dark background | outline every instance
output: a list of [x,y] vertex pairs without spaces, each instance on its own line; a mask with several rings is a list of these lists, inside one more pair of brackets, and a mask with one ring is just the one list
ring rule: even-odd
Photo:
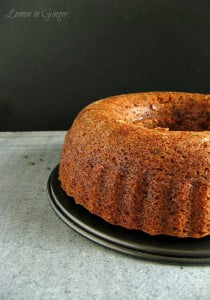
[[[116,94],[140,91],[165,90],[210,93],[210,1],[144,0],[74,0],[59,1],[18,0],[0,2],[0,130],[59,130],[68,128],[76,115],[83,107],[94,100]],[[13,7],[16,11],[49,9],[68,12],[68,16],[60,22],[52,18],[47,22],[41,18],[7,18],[6,16]]]

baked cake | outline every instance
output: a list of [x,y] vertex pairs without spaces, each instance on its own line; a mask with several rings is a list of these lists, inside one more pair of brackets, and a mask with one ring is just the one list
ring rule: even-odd
[[140,230],[152,235],[162,234],[179,237],[188,237],[199,238],[210,234],[210,114],[210,95],[190,93],[168,92],[148,92],[119,95],[107,98],[94,102],[83,109],[76,118],[66,135],[59,167],[59,180],[64,191],[89,211],[110,223],[130,229]]

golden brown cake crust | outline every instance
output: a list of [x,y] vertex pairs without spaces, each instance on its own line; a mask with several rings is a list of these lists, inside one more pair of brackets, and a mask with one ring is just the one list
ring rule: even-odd
[[149,92],[122,95],[110,97],[94,102],[83,109],[76,118],[66,135],[61,157],[59,169],[59,177],[62,187],[68,195],[74,197],[75,201],[87,209],[110,223],[133,229],[141,230],[152,235],[162,234],[180,237],[191,237],[198,238],[210,234],[210,122],[209,118],[210,110],[210,96],[201,94],[169,92]]

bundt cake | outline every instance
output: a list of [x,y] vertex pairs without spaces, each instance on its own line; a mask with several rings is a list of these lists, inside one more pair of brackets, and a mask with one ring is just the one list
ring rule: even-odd
[[168,92],[148,92],[119,95],[107,98],[94,102],[83,109],[76,118],[66,135],[59,166],[59,178],[63,190],[79,204],[86,208],[90,212],[99,216],[111,224],[119,225],[128,229],[143,231],[151,235],[157,235],[161,234],[179,237],[188,237],[199,238],[210,234],[210,120],[210,95],[190,93]]

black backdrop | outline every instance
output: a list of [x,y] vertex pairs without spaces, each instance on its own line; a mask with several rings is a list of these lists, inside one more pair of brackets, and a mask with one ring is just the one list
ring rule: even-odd
[[[206,0],[199,1],[155,0],[65,0],[61,1],[45,0],[0,1],[0,130],[54,130],[67,129],[76,115],[82,107],[94,100],[115,94],[142,91],[162,90],[187,91],[206,93],[210,93],[210,1]],[[68,14],[59,21],[51,15],[47,22],[47,13],[55,11],[63,11]],[[21,11],[32,12],[31,16],[18,15]],[[37,11],[41,12],[36,19],[33,15]]]

